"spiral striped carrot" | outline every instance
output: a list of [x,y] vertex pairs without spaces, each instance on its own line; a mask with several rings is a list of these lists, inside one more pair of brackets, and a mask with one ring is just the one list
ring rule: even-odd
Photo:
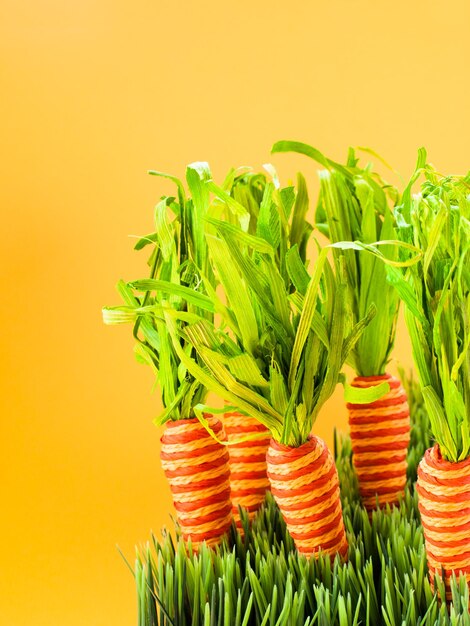
[[[226,447],[216,441],[198,420],[194,418],[168,422],[162,438],[161,461],[166,476],[169,482],[182,535],[186,542],[190,537],[193,548],[197,551],[201,543],[205,541],[210,546],[218,545],[230,527],[232,519],[232,507],[230,499],[230,479],[229,456]],[[210,426],[218,439],[226,439],[221,421],[213,417],[207,417]]]
[[338,552],[342,558],[346,558],[348,549],[342,514],[338,476],[333,458],[324,441],[315,436],[310,436],[307,442],[298,447],[290,447],[271,440],[267,456],[268,476],[271,483],[271,490],[283,516],[290,534],[293,538],[298,551],[308,556],[313,556],[321,550],[333,558]]
[[450,462],[443,459],[438,444],[427,450],[419,465],[417,485],[419,506],[424,534],[431,585],[434,586],[434,579],[436,574],[442,575],[445,583],[447,602],[452,599],[450,584],[452,574],[464,574],[470,587],[470,458],[460,462]]
[[410,425],[409,410],[406,393],[400,381],[388,374],[379,376],[355,377],[351,386],[363,388],[377,385],[385,381],[390,385],[390,391],[380,399],[369,404],[347,404],[353,452],[353,462],[358,478],[361,497],[365,508],[370,511],[376,507],[378,501],[380,506],[396,504],[405,487],[407,466],[406,462],[407,450],[410,438]]
[[239,506],[246,509],[251,520],[264,501],[266,493],[270,487],[267,475],[266,460],[266,455],[270,440],[269,430],[254,418],[237,412],[225,412],[223,420],[224,427],[229,444],[231,497],[233,514],[237,527],[241,528],[241,523],[239,511]]

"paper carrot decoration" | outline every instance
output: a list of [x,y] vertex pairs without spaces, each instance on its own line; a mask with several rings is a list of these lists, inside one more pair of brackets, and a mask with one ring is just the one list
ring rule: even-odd
[[[386,370],[394,344],[399,298],[393,286],[387,281],[386,266],[378,256],[366,253],[362,247],[351,245],[350,249],[338,248],[337,253],[343,257],[346,265],[349,309],[356,324],[363,316],[372,304],[377,312],[351,351],[348,361],[357,375],[352,384],[355,389],[372,390],[381,382],[384,397],[368,406],[369,401],[355,400],[348,404],[353,452],[353,457],[364,505],[369,511],[380,505],[397,503],[403,494],[406,481],[406,466],[404,460],[409,439],[409,412],[406,406],[406,395],[403,388],[388,390],[386,384],[392,380]],[[311,146],[299,142],[281,141],[274,145],[273,152],[295,151],[314,159],[323,168],[320,172],[320,195],[316,211],[316,226],[334,244],[344,242],[380,245],[397,239],[393,207],[399,200],[399,192],[373,172],[370,166],[361,167],[354,151],[350,149],[345,166],[333,161]],[[396,445],[390,439],[386,442],[372,432],[400,429]],[[397,405],[399,425],[387,423],[394,414],[394,410],[385,410],[384,403],[394,403],[397,396],[400,400]],[[398,260],[397,246],[380,246],[381,251],[392,263]],[[393,456],[385,455],[386,445],[390,445]],[[371,436],[363,436],[367,429]]]
[[223,422],[229,445],[228,450],[230,462],[230,478],[232,509],[233,515],[238,528],[242,527],[239,510],[239,506],[246,510],[251,520],[265,500],[266,493],[270,488],[267,472],[266,456],[270,440],[270,433],[268,429],[255,419],[236,411],[229,411],[224,413]]
[[[277,246],[283,238],[268,233],[279,213],[272,187],[262,204],[266,213],[263,219],[265,237],[252,235],[249,242],[243,234],[220,226],[219,237],[207,238],[216,271],[227,294],[233,331],[241,336],[237,344],[228,337],[224,324],[220,329],[202,319],[187,324],[183,334],[192,344],[205,367],[181,353],[181,359],[201,383],[268,428],[272,437],[268,453],[268,474],[273,492],[298,548],[310,556],[323,550],[333,558],[338,552],[343,558],[347,552],[336,469],[323,443],[309,434],[321,407],[335,389],[344,360],[370,318],[366,317],[353,328],[347,322],[345,274],[339,268],[336,274],[328,262],[326,249],[321,252],[310,277],[300,261],[297,247],[286,244],[285,258],[279,264]],[[175,342],[178,330],[167,315],[168,328]],[[281,277],[280,267],[286,267],[286,277],[292,276],[292,282]],[[251,249],[249,254],[242,254],[245,246]],[[318,491],[319,485],[324,485],[325,493]]]
[[[164,471],[169,483],[182,535],[187,542],[190,538],[193,549],[197,551],[201,543],[205,542],[209,545],[218,545],[229,529],[232,521],[232,506],[230,498],[230,468],[227,448],[216,441],[207,431],[196,418],[168,422],[162,437],[161,460]],[[221,440],[225,437],[222,424],[217,418],[209,417],[208,421],[212,429]]]
[[[470,231],[470,177],[440,176],[426,161],[426,152],[420,149],[416,171],[404,193],[399,232],[402,239],[419,245],[423,251],[423,258],[404,275],[392,268],[388,268],[389,279],[396,287],[405,304],[405,317],[411,339],[414,359],[430,421],[430,426],[436,445],[427,451],[419,466],[417,487],[431,579],[434,583],[434,576],[443,574],[447,597],[450,601],[450,583],[452,574],[463,573],[470,582],[470,319],[470,275],[468,270]],[[419,194],[412,194],[413,185],[420,176],[424,177]]]
[[403,493],[406,485],[407,464],[406,459],[410,436],[410,417],[407,397],[400,380],[386,374],[381,376],[371,377],[355,377],[351,384],[356,388],[368,388],[385,382],[389,385],[390,391],[377,400],[367,404],[358,404],[348,403],[350,433],[353,450],[353,462],[359,481],[359,486],[363,504],[369,510],[373,510],[376,506],[396,503]]

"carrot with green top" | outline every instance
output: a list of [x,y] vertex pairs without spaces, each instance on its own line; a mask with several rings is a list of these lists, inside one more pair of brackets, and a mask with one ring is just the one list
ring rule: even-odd
[[[321,408],[335,389],[344,360],[373,314],[372,310],[353,327],[347,309],[345,273],[340,267],[336,273],[327,259],[327,250],[322,250],[310,277],[300,256],[297,242],[290,244],[283,234],[285,216],[279,213],[279,204],[271,200],[276,190],[272,187],[265,192],[257,233],[248,239],[241,231],[227,228],[223,223],[215,224],[217,236],[207,235],[211,259],[226,293],[230,314],[219,326],[203,319],[187,323],[182,329],[176,321],[177,315],[165,311],[165,318],[175,346],[189,371],[208,388],[264,425],[272,435],[267,457],[268,475],[272,492],[299,551],[310,557],[321,552],[346,558],[347,542],[343,523],[337,471],[331,454],[322,440],[310,432]],[[200,361],[184,354],[179,347],[180,335],[193,345]],[[205,406],[195,407],[203,423]],[[284,249],[278,250],[279,240],[285,242]]]
[[[400,380],[386,371],[394,344],[399,302],[399,297],[392,285],[387,281],[386,266],[377,256],[366,254],[360,247],[338,250],[345,261],[348,283],[348,303],[355,323],[361,318],[372,304],[376,307],[376,315],[364,332],[349,355],[348,362],[357,375],[346,389],[346,396],[354,463],[363,504],[370,511],[378,505],[395,504],[404,493],[407,467],[406,458],[410,435],[409,411],[406,394]],[[312,147],[299,142],[283,141],[274,145],[273,152],[295,151],[311,157],[324,168],[320,172],[320,196],[316,211],[316,227],[333,243],[358,241],[364,244],[378,244],[397,239],[393,208],[399,199],[397,190],[385,182],[368,167],[361,167],[352,149],[345,166],[334,162]],[[393,263],[398,257],[397,246],[383,245],[379,250]]]
[[[420,149],[416,171],[404,193],[400,216],[400,238],[421,248],[424,255],[419,263],[411,267],[405,275],[392,268],[387,269],[390,282],[394,284],[405,305],[405,317],[411,340],[414,359],[435,445],[426,451],[418,469],[417,488],[431,583],[435,584],[435,577],[443,577],[442,597],[452,600],[451,585],[452,576],[462,574],[470,586],[470,282],[469,261],[470,239],[470,176],[442,176],[426,161],[426,152]],[[413,186],[419,177],[424,179],[417,193],[412,194]]]
[[[136,250],[151,246],[150,277],[126,283],[121,280],[117,287],[126,305],[104,308],[104,322],[111,324],[130,322],[134,325],[135,351],[138,360],[150,366],[154,372],[160,389],[164,408],[156,423],[166,426],[161,441],[161,463],[169,483],[182,535],[197,551],[202,542],[216,546],[227,533],[232,522],[232,506],[230,498],[230,477],[229,456],[226,446],[211,437],[196,417],[193,407],[205,401],[207,390],[186,368],[168,334],[165,322],[155,312],[174,310],[187,317],[198,315],[213,320],[215,311],[208,294],[216,285],[208,256],[204,233],[205,221],[210,212],[210,198],[206,182],[212,178],[206,163],[194,163],[187,168],[186,177],[191,196],[187,198],[183,183],[174,177],[155,172],[149,173],[169,178],[176,183],[178,197],[164,197],[155,208],[155,231],[137,241]],[[207,419],[220,442],[226,439],[221,421],[210,415]],[[181,340],[178,347],[185,354],[195,353],[189,342]],[[168,283],[172,284],[172,294],[158,288]]]

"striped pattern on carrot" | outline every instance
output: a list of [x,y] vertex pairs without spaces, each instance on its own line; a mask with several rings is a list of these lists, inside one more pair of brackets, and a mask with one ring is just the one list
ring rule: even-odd
[[[162,438],[161,461],[166,476],[169,482],[177,515],[183,538],[187,541],[191,538],[193,548],[196,552],[204,540],[209,546],[217,546],[229,529],[232,521],[232,507],[230,499],[230,479],[229,456],[226,447],[215,440],[198,420],[194,418],[168,422]],[[212,417],[207,417],[209,425],[219,440],[225,439],[225,433],[219,419]]]
[[370,511],[376,508],[377,502],[380,506],[396,504],[405,487],[407,466],[406,459],[410,435],[410,423],[409,410],[406,393],[400,381],[388,374],[378,376],[356,377],[352,382],[352,387],[365,388],[378,385],[385,381],[390,385],[390,391],[380,399],[369,404],[347,404],[353,452],[353,462],[358,477],[361,496],[365,508]]
[[266,493],[270,488],[266,466],[266,455],[270,440],[270,431],[253,417],[236,412],[226,412],[223,419],[223,423],[229,444],[228,449],[230,461],[230,478],[232,510],[235,521],[238,528],[242,527],[239,511],[239,507],[245,508],[251,520],[264,501]]
[[430,577],[433,588],[435,575],[443,575],[446,588],[446,600],[450,602],[452,598],[450,584],[453,573],[463,573],[470,584],[470,458],[460,462],[450,462],[443,459],[438,444],[432,448],[427,450],[419,465],[417,487],[419,498],[419,507],[425,540]]
[[333,458],[324,441],[315,436],[310,436],[307,442],[298,447],[290,447],[272,440],[267,454],[268,473],[271,483],[272,493],[280,509],[298,551],[308,556],[313,556],[321,550],[333,559],[338,552],[342,558],[346,558],[348,549],[343,520],[339,489],[338,475]]

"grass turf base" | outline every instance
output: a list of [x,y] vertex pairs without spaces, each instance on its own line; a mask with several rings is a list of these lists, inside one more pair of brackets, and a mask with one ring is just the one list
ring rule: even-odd
[[412,419],[411,443],[408,456],[408,484],[404,498],[397,508],[373,511],[371,519],[360,503],[357,484],[351,461],[351,445],[349,439],[335,442],[335,456],[340,478],[344,517],[349,543],[349,561],[343,564],[337,558],[332,565],[328,556],[308,560],[297,553],[272,497],[268,496],[265,504],[249,528],[247,516],[242,513],[245,526],[244,538],[239,534],[233,524],[229,539],[216,551],[203,547],[197,555],[187,551],[183,542],[166,533],[160,543],[153,537],[150,543],[138,551],[135,568],[138,602],[138,626],[328,626],[470,626],[468,587],[463,579],[453,581],[453,601],[449,607],[442,605],[430,588],[423,537],[414,487],[417,465],[424,451],[431,443],[428,438],[427,418],[415,386],[408,383]]

